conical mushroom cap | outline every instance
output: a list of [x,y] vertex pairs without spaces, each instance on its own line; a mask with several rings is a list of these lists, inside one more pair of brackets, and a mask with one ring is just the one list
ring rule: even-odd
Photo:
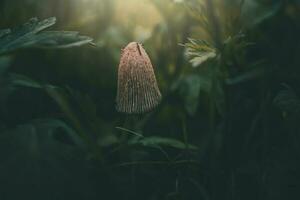
[[158,87],[152,64],[149,57],[144,49],[141,44],[135,42],[131,42],[123,49],[118,70],[118,86],[116,104],[117,102],[116,109],[120,112],[131,114],[137,114],[146,112],[151,110],[159,104],[161,100],[161,94]]

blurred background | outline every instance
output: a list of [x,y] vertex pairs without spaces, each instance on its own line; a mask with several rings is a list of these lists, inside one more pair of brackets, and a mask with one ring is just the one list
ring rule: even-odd
[[[300,199],[300,193],[300,98],[300,36],[300,2],[295,0],[58,0],[1,0],[0,5],[0,29],[19,27],[35,16],[41,20],[55,16],[58,22],[48,30],[76,31],[94,39],[92,45],[63,49],[21,48],[0,56],[0,66],[5,62],[5,73],[0,67],[0,199],[38,199],[51,200],[82,199],[86,200],[101,199],[140,199],[151,200],[172,199],[189,200],[198,199],[211,200],[228,199],[233,200],[260,199],[265,200]],[[130,41],[141,42],[150,56],[163,98],[161,104],[151,112],[136,116],[130,116],[118,113],[115,109],[115,102],[117,86],[117,72],[121,51]],[[11,79],[11,75],[23,76],[21,80]]]

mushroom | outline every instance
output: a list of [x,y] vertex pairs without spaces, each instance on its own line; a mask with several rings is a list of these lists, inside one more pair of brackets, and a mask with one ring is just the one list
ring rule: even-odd
[[149,57],[144,49],[142,45],[136,42],[130,42],[122,51],[120,62],[118,70],[118,85],[116,103],[116,107],[117,111],[124,113],[131,114],[139,114],[144,113],[150,111],[156,107],[160,102],[162,97],[158,87],[152,64]]

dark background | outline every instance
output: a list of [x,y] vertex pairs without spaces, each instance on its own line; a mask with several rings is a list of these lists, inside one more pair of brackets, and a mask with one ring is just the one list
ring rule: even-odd
[[[0,5],[0,29],[16,27],[23,24],[33,17],[41,19],[56,16],[57,22],[50,30],[78,31],[82,34],[94,38],[95,45],[84,45],[80,47],[61,49],[22,48],[1,56],[0,66],[7,58],[5,73],[1,66],[0,96],[0,200],[31,199],[55,200],[82,199],[86,200],[101,199],[122,199],[155,200],[168,199],[191,200],[195,199],[212,200],[226,199],[235,200],[287,200],[300,199],[300,3],[296,0],[198,0],[184,0],[180,1],[162,0],[125,1],[117,0],[1,0]],[[115,99],[117,87],[117,69],[121,50],[131,41],[142,42],[152,61],[163,99],[160,105],[151,112],[134,116],[117,113],[115,109]],[[12,73],[23,76],[21,84],[11,77]],[[190,49],[197,51],[197,56],[191,54]],[[191,38],[199,40],[193,46]],[[202,62],[195,62],[202,57]]]

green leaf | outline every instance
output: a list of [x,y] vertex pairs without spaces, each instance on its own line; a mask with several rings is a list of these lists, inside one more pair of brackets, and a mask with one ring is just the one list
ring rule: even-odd
[[237,75],[234,77],[226,79],[226,84],[230,85],[234,85],[238,84],[255,79],[262,76],[265,72],[265,68],[254,68],[256,69],[252,69],[238,75]]
[[168,147],[170,147],[183,150],[188,148],[188,149],[192,150],[196,150],[199,149],[195,146],[190,144],[186,145],[184,142],[171,138],[167,138],[155,136],[150,136],[152,137],[146,137],[136,141],[130,144],[140,144],[144,146],[151,147],[155,147],[155,148],[163,146]]
[[[55,119],[43,119],[24,124],[0,134],[0,170],[5,173],[1,173],[1,180],[4,184],[0,191],[10,191],[14,188],[18,188],[22,195],[30,199],[41,199],[43,195],[52,196],[50,198],[59,199],[63,193],[68,196],[74,194],[82,196],[84,199],[88,199],[87,195],[83,197],[92,183],[88,177],[87,169],[89,165],[86,158],[87,156],[86,151],[77,145],[76,133],[63,122]],[[18,199],[21,195],[10,193],[9,198],[14,199]],[[35,192],[39,191],[40,195]],[[56,194],[52,194],[54,190]],[[38,196],[39,198],[33,198]],[[76,191],[74,192],[74,187]]]
[[214,94],[215,92],[214,97],[216,98],[212,99],[215,101],[215,105],[217,110],[220,115],[224,115],[225,111],[225,93],[222,82],[218,79],[216,79],[214,85],[215,83],[214,90],[215,88]]
[[176,82],[175,83],[172,88],[173,90],[177,90],[179,94],[182,98],[183,99],[185,108],[188,113],[188,114],[193,115],[195,114],[198,108],[200,93],[201,90],[205,91],[209,91],[211,86],[211,82],[208,77],[195,74],[190,74],[192,75],[186,75],[181,78]]
[[[56,119],[41,119],[33,121],[35,123],[40,124],[44,126],[49,130],[49,134],[51,134],[51,137],[54,137],[55,132],[57,129],[61,129],[66,134],[66,138],[67,136],[73,145],[74,144],[78,147],[83,148],[81,149],[85,148],[83,142],[79,136],[78,133],[76,133],[74,129],[73,129],[64,122],[60,120]],[[60,134],[62,134],[61,132]]]
[[76,47],[92,42],[92,38],[85,36],[80,36],[78,32],[62,31],[50,31],[42,33],[41,33],[37,35],[36,36],[33,41],[35,43],[35,47],[42,48],[65,48]]
[[186,47],[186,51],[185,53],[188,58],[192,64],[193,67],[197,67],[209,60],[214,58],[217,56],[217,52],[215,48],[204,40],[198,40],[192,39],[190,38],[188,44],[187,42],[184,46]]
[[[27,87],[37,89],[41,89],[48,94],[50,98],[54,100],[65,115],[75,128],[80,137],[84,139],[90,145],[95,145],[95,142],[89,138],[89,132],[94,133],[98,132],[98,125],[95,120],[98,120],[96,113],[96,106],[92,100],[89,96],[84,96],[74,91],[69,88],[65,88],[52,85],[48,84],[43,84],[28,77],[23,75],[17,74],[12,74],[9,79],[9,83],[12,87],[12,91],[18,87]],[[80,111],[76,112],[74,108],[76,108]]]
[[9,29],[2,29],[4,30],[0,30],[0,38],[10,33],[12,31]]
[[0,75],[1,75],[6,72],[6,71],[9,67],[11,65],[12,61],[13,60],[11,56],[1,56],[0,59]]
[[128,129],[120,127],[116,127],[116,129],[117,129],[124,132],[125,133],[139,137],[145,137],[143,135],[134,131],[132,131]]
[[289,85],[283,85],[286,87],[278,93],[274,99],[273,103],[284,112],[296,113],[300,113],[300,99],[296,94],[293,89],[288,86]]
[[190,115],[194,115],[197,110],[199,102],[200,91],[201,85],[201,80],[199,76],[197,75],[190,75],[185,77],[182,83],[182,87],[180,89],[181,96],[184,97],[185,105],[185,107],[187,111]]
[[273,16],[279,11],[283,4],[283,1],[275,1],[277,2],[270,1],[270,3],[262,3],[258,1],[250,0],[245,0],[243,5],[242,12],[242,16],[241,16],[244,23],[245,24],[250,27],[253,26],[257,25],[268,19]]
[[[45,85],[44,88],[46,92],[57,104],[74,128],[78,134],[90,147],[94,152],[93,152],[97,157],[101,157],[101,153],[95,141],[91,138],[92,136],[91,134],[99,130],[93,126],[91,127],[91,124],[86,122],[90,122],[94,125],[91,121],[95,120],[95,118],[88,118],[91,116],[86,115],[85,110],[82,110],[82,108],[88,108],[86,107],[85,107],[84,103],[78,107],[76,106],[74,107],[72,103],[73,103],[77,102],[72,101],[73,96],[66,89],[58,87],[51,85]],[[76,112],[74,108],[79,108],[80,112]],[[88,113],[93,116],[93,112],[95,115],[95,108],[92,113]],[[91,108],[90,106],[95,106],[92,104],[87,107]]]
[[39,89],[43,88],[43,85],[36,81],[31,79],[31,78],[28,77],[20,74],[11,74],[10,76],[10,80],[9,80],[10,82],[13,86],[28,87]]
[[40,32],[56,23],[56,19],[53,17],[40,21],[36,18],[33,18],[28,22],[21,26],[11,30],[8,29],[0,31],[0,54],[8,53],[15,50],[20,49],[32,47],[39,48],[66,48],[83,45],[91,42],[93,40],[89,37],[85,36],[81,36],[76,32],[54,31]]

